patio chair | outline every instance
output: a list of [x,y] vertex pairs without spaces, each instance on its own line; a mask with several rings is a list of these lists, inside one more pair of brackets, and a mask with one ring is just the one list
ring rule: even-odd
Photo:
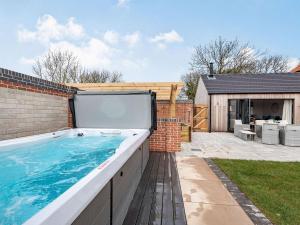
[[264,123],[262,127],[262,143],[267,144],[274,145],[278,145],[279,143],[279,128],[278,124],[274,124]]
[[255,132],[257,136],[257,137],[261,138],[262,136],[262,127],[265,122],[266,124],[266,121],[264,120],[256,120],[255,123]]
[[250,125],[248,124],[242,124],[242,121],[240,120],[235,120],[234,129],[234,136],[236,136],[240,138],[241,138],[241,134],[240,131],[243,130],[250,130]]
[[292,146],[300,146],[300,125],[287,125],[280,130],[280,140],[283,145]]

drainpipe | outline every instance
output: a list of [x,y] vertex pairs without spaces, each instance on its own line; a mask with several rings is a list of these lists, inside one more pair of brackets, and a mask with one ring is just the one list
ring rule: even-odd
[[[211,94],[209,94],[209,133],[211,133],[211,113],[212,115],[211,111],[212,113],[211,104]],[[213,63],[211,63],[213,62],[209,63],[209,78],[214,78],[214,72]]]

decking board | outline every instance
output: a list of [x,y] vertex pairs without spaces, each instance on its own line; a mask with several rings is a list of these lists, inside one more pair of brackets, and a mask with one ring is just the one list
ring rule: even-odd
[[177,170],[175,155],[174,153],[163,153],[151,152],[149,160],[131,204],[124,222],[123,225],[187,225],[186,221],[183,202]]

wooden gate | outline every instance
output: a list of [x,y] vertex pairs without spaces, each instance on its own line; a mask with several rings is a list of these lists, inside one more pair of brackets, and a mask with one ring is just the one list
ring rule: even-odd
[[195,104],[194,106],[193,121],[193,131],[196,132],[208,132],[208,106],[206,105]]

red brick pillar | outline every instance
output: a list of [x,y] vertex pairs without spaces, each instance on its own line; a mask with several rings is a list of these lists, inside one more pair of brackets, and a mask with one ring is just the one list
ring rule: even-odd
[[150,151],[165,151],[169,152],[180,151],[181,149],[181,123],[177,120],[179,119],[171,119],[167,118],[165,119],[158,119],[157,124],[157,128],[151,136],[150,139]]
[[165,122],[166,140],[166,151],[169,152],[180,151],[181,149],[181,124],[175,119],[170,119],[170,121]]

